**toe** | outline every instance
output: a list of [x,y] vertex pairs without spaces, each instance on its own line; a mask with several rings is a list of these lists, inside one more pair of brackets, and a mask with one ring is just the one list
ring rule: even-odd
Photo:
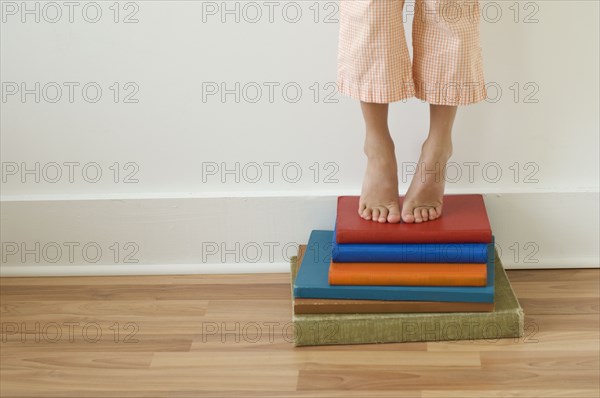
[[381,223],[385,223],[387,219],[389,211],[386,207],[382,207],[378,210],[380,210],[379,217],[378,221]]
[[378,221],[380,212],[379,208],[374,208],[372,212],[372,220],[374,221]]
[[417,208],[413,210],[413,213],[415,220],[416,223],[419,223],[423,221],[420,209],[421,210],[420,208]]
[[372,216],[372,211],[369,207],[365,208],[362,214],[362,217],[366,220],[370,220]]
[[428,208],[422,208],[421,210],[421,214],[423,221],[428,221],[429,219],[429,215]]
[[387,217],[387,221],[391,223],[396,223],[400,222],[401,219],[400,212],[399,208],[396,206],[394,206],[389,208],[388,216]]
[[401,215],[402,221],[403,221],[407,223],[411,223],[415,222],[415,218],[412,210],[410,210],[406,209],[408,210],[403,210],[402,217]]
[[435,220],[438,216],[436,210],[437,209],[431,208],[428,210],[429,214],[429,220]]
[[359,206],[358,210],[358,214],[362,217],[363,213],[366,208],[366,205],[362,203],[360,203]]

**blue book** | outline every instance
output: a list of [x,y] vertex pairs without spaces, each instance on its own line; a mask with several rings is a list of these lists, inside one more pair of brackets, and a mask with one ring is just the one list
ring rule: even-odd
[[488,259],[488,243],[397,243],[373,244],[337,243],[335,238],[336,234],[335,227],[332,242],[332,258],[334,262],[370,262],[435,263],[486,263]]
[[332,246],[334,231],[322,230],[312,230],[309,241],[293,286],[294,295],[298,298],[355,299],[415,301],[464,302],[494,302],[494,235],[488,245],[487,270],[487,285],[482,287],[432,286],[367,286],[329,285],[328,280],[329,267],[331,262]]

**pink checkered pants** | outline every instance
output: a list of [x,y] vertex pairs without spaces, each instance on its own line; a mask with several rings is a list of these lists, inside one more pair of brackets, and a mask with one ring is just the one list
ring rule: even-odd
[[339,0],[340,12],[337,82],[339,92],[364,102],[379,103],[389,103],[415,97],[431,104],[446,105],[468,105],[484,100],[486,96],[479,32],[480,24],[480,9],[478,0],[415,0],[406,10],[414,13],[412,32],[413,60],[412,66],[406,42],[403,18],[404,0]]

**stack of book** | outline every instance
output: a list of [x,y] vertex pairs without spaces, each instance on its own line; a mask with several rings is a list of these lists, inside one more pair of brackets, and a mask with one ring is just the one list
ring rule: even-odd
[[357,213],[359,196],[339,196],[334,230],[312,230],[308,245],[301,245],[297,256],[292,257],[293,314],[295,345],[351,344],[366,343],[506,338],[522,336],[524,315],[511,287],[494,247],[494,240],[482,195],[445,195],[443,215],[438,219],[421,223],[381,223],[362,219]]

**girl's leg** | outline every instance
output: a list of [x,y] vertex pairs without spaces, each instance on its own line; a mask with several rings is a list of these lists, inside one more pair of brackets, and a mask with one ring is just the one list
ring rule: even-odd
[[404,199],[402,209],[402,221],[407,222],[421,222],[435,219],[441,216],[445,183],[445,167],[452,154],[452,148],[451,133],[457,110],[457,106],[438,105],[430,104],[430,125],[429,134],[422,146],[422,150],[414,176]]
[[339,39],[337,73],[337,83],[339,92],[360,101],[362,111],[366,127],[364,150],[368,160],[364,178],[358,212],[363,218],[380,222],[400,222],[397,168],[393,142],[387,124],[388,104],[413,97],[415,91],[412,76],[412,65],[406,41],[403,20],[403,12],[404,0],[341,0],[339,4]]
[[360,101],[366,128],[366,135],[363,149],[367,157],[367,168],[364,176],[358,212],[360,216],[367,220],[395,223],[400,222],[400,217],[397,166],[394,143],[388,128],[388,114],[389,104],[371,103]]
[[478,0],[467,0],[463,2],[452,0],[416,0],[413,24],[413,75],[416,92],[414,96],[430,104],[430,123],[429,136],[423,144],[416,172],[403,201],[402,212],[402,220],[406,222],[423,222],[441,217],[445,178],[444,173],[446,164],[452,153],[451,132],[458,106],[473,104],[484,100],[487,94],[483,74],[482,52],[479,35],[480,21],[480,9]]

